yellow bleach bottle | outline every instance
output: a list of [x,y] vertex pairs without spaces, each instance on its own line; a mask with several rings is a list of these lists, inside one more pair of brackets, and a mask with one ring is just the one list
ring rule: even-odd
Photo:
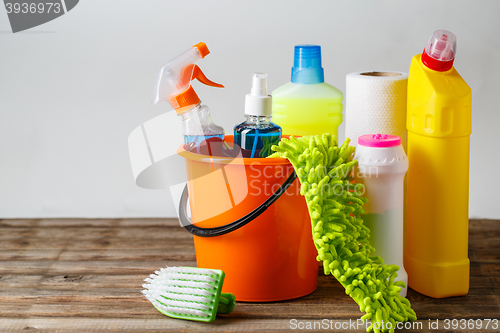
[[272,106],[273,116],[273,121],[281,127],[284,135],[295,135],[299,136],[330,134],[335,135],[338,141],[338,127],[342,122],[342,104],[343,96],[342,92],[324,81],[324,72],[321,62],[321,47],[317,45],[296,45],[294,51],[294,64],[292,68],[291,81],[276,89],[272,92],[273,100]]
[[409,286],[418,292],[431,297],[440,298],[468,294],[469,285],[468,232],[469,163],[471,124],[471,89],[453,67],[453,63],[456,53],[456,38],[450,31],[438,30],[433,33],[422,54],[413,57],[409,73],[408,84],[407,124],[408,136],[407,152],[409,163],[407,178],[407,214],[406,247],[404,255],[404,266],[408,274]]

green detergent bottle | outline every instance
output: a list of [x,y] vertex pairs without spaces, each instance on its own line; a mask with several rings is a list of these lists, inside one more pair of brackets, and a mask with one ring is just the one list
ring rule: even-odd
[[294,53],[294,67],[292,67],[291,81],[276,89],[272,92],[273,102],[273,121],[281,127],[284,135],[293,135],[297,136],[318,135],[329,133],[335,136],[338,142],[338,127],[342,122],[342,105],[343,95],[341,91],[329,84],[324,82],[324,73],[321,62],[321,47],[317,45],[296,45]]

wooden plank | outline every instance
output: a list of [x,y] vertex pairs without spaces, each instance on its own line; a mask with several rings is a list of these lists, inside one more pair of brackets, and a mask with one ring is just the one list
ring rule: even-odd
[[[1,227],[3,231],[5,227],[36,227],[39,223],[39,222],[43,220],[39,219],[0,219],[0,229]],[[65,220],[67,219],[62,219]]]
[[476,263],[496,263],[500,262],[500,249],[497,251],[484,250],[476,251],[470,251],[469,254],[469,260],[472,261]]
[[0,250],[0,262],[5,261],[26,261],[47,260],[56,260],[61,252],[61,249],[52,249],[50,250]]
[[[145,278],[160,266],[145,274],[123,275],[108,275],[76,274],[52,275],[4,275],[0,276],[0,290],[9,288],[14,289],[19,288],[66,289],[79,288],[77,289],[87,290],[105,288],[134,288],[138,286],[138,282]],[[470,284],[470,289],[480,289],[479,293],[500,293],[500,285],[500,277],[476,276],[478,277],[471,277]],[[318,278],[318,287],[315,293],[316,297],[328,297],[333,294],[341,294],[344,288],[331,276],[320,275]],[[485,292],[484,288],[490,290]],[[412,292],[410,290],[410,297]]]
[[196,266],[196,261],[173,261],[169,260],[138,262],[140,261],[123,261],[119,262],[97,261],[86,261],[83,265],[76,262],[43,261],[4,261],[0,266],[0,275],[6,274],[7,275],[19,274],[26,275],[66,275],[85,274],[130,275],[135,274],[148,275],[158,268],[166,266]]
[[[205,323],[190,321],[182,321],[170,318],[152,318],[144,319],[140,318],[122,319],[67,318],[54,318],[0,319],[0,324],[5,332],[28,332],[32,330],[37,332],[66,333],[95,332],[175,332],[183,333],[198,332],[235,332],[239,331],[268,332],[286,332],[295,331],[318,332],[332,331],[361,333],[365,332],[365,324],[344,330],[340,327],[349,327],[349,320],[337,320],[330,318],[313,321],[298,320],[294,322],[288,319],[254,319],[250,322],[246,319],[221,316],[211,323]],[[443,320],[439,322],[438,329],[429,330],[429,322],[423,320],[413,323],[408,323],[410,329],[398,330],[410,333],[431,331],[438,333],[451,331],[445,329]],[[490,324],[488,329],[471,329],[466,331],[472,333],[499,331]],[[308,322],[312,329],[305,329]],[[356,321],[352,320],[351,322],[354,326]],[[304,326],[299,330],[299,324]]]
[[[242,330],[260,332],[290,331],[290,325],[289,320],[264,319],[251,320],[251,325],[246,319],[232,318],[228,317],[224,318],[220,317],[211,323],[204,323],[189,321],[181,321],[169,318],[133,319],[105,319],[77,318],[39,319],[40,318],[24,319],[6,319],[0,320],[0,325],[8,332],[29,332],[31,328],[37,332],[71,333],[76,332],[144,332],[177,332],[181,333],[198,332],[228,332]],[[363,328],[352,332],[364,332]],[[60,329],[64,326],[64,330]]]
[[81,239],[69,242],[64,238],[18,238],[8,239],[0,241],[0,250],[32,249],[36,250],[51,249],[64,249],[85,250],[114,249],[149,249],[152,251],[157,251],[170,248],[194,248],[193,238],[189,236],[188,237],[176,238],[174,242],[169,238],[162,240],[151,241],[150,239],[144,238],[140,239],[127,237],[117,238],[108,237],[95,239]]
[[191,238],[192,236],[181,227],[174,227],[170,228],[162,227],[130,227],[126,228],[114,227],[92,227],[80,228],[76,227],[58,228],[21,228],[13,227],[4,229],[9,231],[0,233],[0,240],[16,238],[39,238],[43,239],[52,238],[61,238],[70,241],[77,241],[85,239],[121,238],[126,238],[145,239],[163,241],[181,238]]
[[82,219],[78,218],[74,219],[64,218],[58,218],[56,219],[0,219],[0,228],[9,227],[23,227],[27,228],[40,227],[59,228],[76,227],[80,228],[95,227],[177,227],[181,227],[177,218],[149,218],[113,219]]
[[[102,301],[94,303],[89,299],[84,298],[78,299],[68,297],[64,298],[61,297],[38,302],[34,303],[24,302],[20,303],[12,302],[0,304],[0,316],[9,318],[21,316],[24,318],[61,317],[115,318],[138,318],[142,317],[153,318],[160,318],[164,316],[159,312],[146,300],[140,303],[136,300],[130,300],[126,298],[113,297],[109,302]],[[280,318],[291,319],[295,318],[312,319],[330,318],[335,319],[357,319],[362,315],[356,307],[338,307],[333,311],[331,304],[297,304],[284,307],[274,304],[256,306],[243,303],[237,305],[231,314],[231,318],[262,319],[275,319]]]
[[13,289],[31,289],[36,288],[47,289],[70,290],[81,290],[104,289],[123,288],[127,289],[134,288],[139,288],[141,281],[149,275],[144,275],[58,275],[53,276],[37,275],[4,275],[0,277],[0,290]]
[[128,250],[130,249],[122,250],[67,250],[63,251],[59,250],[20,250],[0,251],[0,261],[20,261],[43,260],[74,261],[133,261],[168,260],[173,261],[177,260],[182,261],[196,261],[194,248],[165,248],[160,251],[155,251],[140,249]]
[[91,250],[75,251],[66,251],[61,254],[58,259],[60,261],[119,261],[159,261],[163,260],[176,261],[196,261],[195,252],[193,248],[166,248],[159,251],[154,251],[141,249],[139,250],[105,250],[95,251]]
[[[145,305],[150,306],[140,293],[142,278],[135,278],[136,285],[132,288],[111,288],[89,289],[80,287],[66,290],[58,289],[10,289],[0,291],[0,313],[7,317],[15,310],[8,310],[10,303],[18,307],[22,305],[30,306],[29,316],[41,316],[46,311],[61,311],[60,316],[64,312],[65,316],[80,314],[85,311],[89,316],[104,317],[111,317],[121,315],[117,313],[133,314],[134,308],[129,304],[136,304],[136,311]],[[360,315],[357,305],[346,295],[342,292],[328,293],[321,289],[308,296],[286,302],[256,303],[238,303],[233,316],[252,318],[292,318],[299,315],[303,318],[321,318],[325,316],[344,319],[355,318]],[[467,296],[443,299],[432,299],[410,290],[408,298],[412,303],[414,310],[418,312],[421,318],[441,319],[450,318],[469,318],[494,317],[500,313],[497,293],[485,293],[480,291],[470,292]],[[106,304],[110,307],[103,312],[98,304]],[[62,307],[69,303],[72,307]],[[42,304],[47,306],[36,306]]]
[[1,262],[0,267],[0,275],[7,275],[16,274],[27,275],[36,274],[38,275],[47,273],[48,268],[53,261],[46,261],[38,260],[36,261],[7,261]]
[[498,232],[499,228],[498,224],[500,220],[492,219],[470,219],[469,222],[469,230],[472,232],[476,230],[490,231],[494,231]]

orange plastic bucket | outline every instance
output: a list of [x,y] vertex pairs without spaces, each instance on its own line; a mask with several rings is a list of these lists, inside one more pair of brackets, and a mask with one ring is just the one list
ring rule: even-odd
[[[281,158],[238,158],[220,157],[191,153],[180,147],[177,153],[185,158],[188,177],[187,189],[184,193],[180,208],[181,223],[193,234],[198,267],[218,269],[223,270],[226,274],[222,292],[232,292],[238,301],[264,302],[291,299],[306,295],[313,292],[317,287],[318,264],[316,260],[316,250],[312,240],[309,214],[305,200],[300,194],[300,185],[288,160]],[[186,218],[187,192],[189,196],[189,205],[191,212],[191,222],[186,224]],[[226,136],[225,140],[229,143],[233,141],[232,136]]]

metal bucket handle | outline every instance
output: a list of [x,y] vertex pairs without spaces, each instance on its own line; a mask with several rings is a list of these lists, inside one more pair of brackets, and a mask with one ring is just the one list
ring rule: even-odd
[[223,235],[238,229],[250,222],[262,214],[268,208],[284,193],[297,177],[294,170],[290,175],[276,191],[259,206],[251,212],[235,221],[222,226],[211,228],[203,228],[193,225],[190,218],[187,215],[187,206],[189,197],[187,183],[182,194],[179,209],[180,223],[187,231],[196,236],[201,237],[214,237]]

